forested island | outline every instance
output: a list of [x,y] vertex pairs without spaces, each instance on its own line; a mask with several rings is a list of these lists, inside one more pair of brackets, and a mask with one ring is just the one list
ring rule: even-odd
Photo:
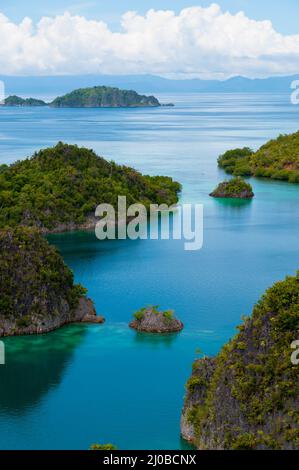
[[46,106],[48,104],[42,100],[37,99],[33,98],[22,98],[18,96],[14,95],[13,95],[11,96],[10,96],[4,100],[4,106],[28,107],[30,107]]
[[141,95],[132,90],[121,90],[118,88],[102,86],[98,86],[90,88],[83,88],[75,90],[63,96],[57,98],[49,104],[51,107],[62,108],[87,108],[110,107],[157,107],[161,106],[159,101],[153,96],[149,96]]
[[25,227],[21,227],[13,229],[9,228],[0,230],[0,337],[5,336],[42,333],[51,331],[65,324],[73,322],[93,322],[100,323],[105,320],[101,317],[97,317],[92,301],[86,297],[86,289],[80,285],[74,283],[73,274],[65,264],[62,258],[55,248],[49,245],[46,239],[42,237],[38,230]]
[[271,178],[277,180],[282,180],[294,183],[299,183],[299,131],[289,135],[281,135],[276,139],[270,141],[261,147],[257,152],[253,152],[251,149],[246,147],[227,151],[219,157],[218,162],[219,167],[224,169],[228,173],[238,176],[251,176]]
[[291,343],[299,338],[299,271],[295,277],[288,277],[283,281],[278,282],[268,289],[254,308],[251,317],[246,318],[239,328],[239,333],[226,345],[216,357],[196,360],[193,366],[193,372],[186,386],[187,392],[181,422],[181,431],[184,438],[193,443],[200,449],[299,449],[299,431],[298,422],[299,392],[298,367],[291,362]]
[[41,100],[33,98],[24,98],[14,95],[10,96],[4,100],[4,106],[14,106],[18,107],[33,106],[49,106],[55,108],[125,108],[173,106],[173,103],[161,104],[157,98],[153,96],[142,95],[133,90],[122,90],[116,87],[98,86],[93,87],[77,89],[56,98],[51,102],[47,103]]
[[210,195],[211,196],[217,198],[231,198],[246,199],[250,199],[254,197],[254,194],[251,185],[243,180],[243,179],[239,177],[235,177],[228,181],[221,182]]
[[118,195],[126,196],[128,205],[138,202],[144,204],[147,208],[152,203],[169,205],[177,203],[181,188],[180,184],[165,176],[145,176],[132,168],[115,164],[97,155],[91,150],[59,142],[55,147],[45,149],[36,153],[31,157],[8,166],[0,165],[0,229],[7,226],[14,227],[21,225],[25,226],[38,227],[43,233],[56,232],[94,227],[96,222],[94,214],[95,208],[102,203],[108,203],[117,208]]

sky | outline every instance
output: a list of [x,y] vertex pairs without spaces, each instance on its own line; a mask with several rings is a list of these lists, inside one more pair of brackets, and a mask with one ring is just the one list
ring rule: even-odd
[[137,74],[148,73],[171,77],[227,78],[236,75],[255,77],[299,73],[299,0],[224,0],[205,0],[50,0],[26,0],[0,0],[0,69],[2,74],[13,75],[41,75],[91,73],[120,74]]

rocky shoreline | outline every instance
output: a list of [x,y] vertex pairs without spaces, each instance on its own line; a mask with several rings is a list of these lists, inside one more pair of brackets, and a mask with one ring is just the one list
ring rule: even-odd
[[30,325],[25,325],[21,326],[17,319],[12,316],[8,317],[0,316],[0,337],[29,335],[44,334],[53,331],[65,325],[73,323],[91,323],[100,324],[106,322],[103,316],[97,316],[93,303],[89,298],[81,297],[78,306],[73,312],[67,312],[67,309],[58,316],[54,317],[53,316],[43,317],[35,315],[30,316]]

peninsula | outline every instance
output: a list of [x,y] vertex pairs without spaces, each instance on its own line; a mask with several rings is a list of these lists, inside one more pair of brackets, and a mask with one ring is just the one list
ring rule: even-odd
[[250,148],[245,148],[230,150],[226,152],[218,158],[218,165],[228,173],[238,176],[252,176],[270,178],[276,180],[282,180],[294,183],[299,183],[299,131],[289,135],[281,135],[276,139],[270,141],[261,147],[257,152],[253,152]]

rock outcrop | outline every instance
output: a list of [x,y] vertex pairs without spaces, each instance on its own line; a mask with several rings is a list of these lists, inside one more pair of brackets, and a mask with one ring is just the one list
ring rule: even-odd
[[299,396],[298,365],[294,365],[291,360],[292,351],[291,346],[292,342],[299,339],[299,274],[295,277],[289,277],[270,288],[254,308],[252,317],[246,319],[239,329],[239,333],[224,347],[217,357],[200,359],[194,362],[192,374],[186,386],[187,391],[181,419],[181,432],[183,437],[201,449],[299,449]]
[[105,320],[101,317],[97,317],[92,301],[86,297],[86,290],[80,285],[74,284],[73,275],[55,248],[51,247],[36,229],[23,228],[13,229],[3,229],[0,233],[0,336],[6,336],[32,334],[36,334],[48,332],[68,323],[77,322],[84,322],[101,323]]
[[134,314],[134,320],[128,325],[132,328],[140,332],[161,333],[180,332],[183,328],[183,323],[179,320],[174,317],[173,312],[169,310],[162,312],[158,311],[157,307],[148,307],[140,310]]

